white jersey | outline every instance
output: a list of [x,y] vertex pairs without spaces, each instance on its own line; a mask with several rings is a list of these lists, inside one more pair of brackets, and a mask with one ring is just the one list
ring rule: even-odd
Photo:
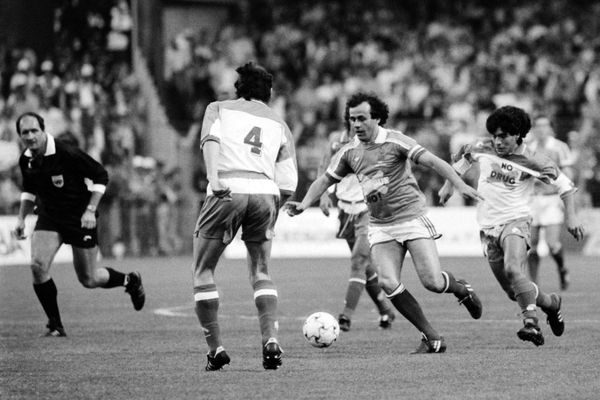
[[[571,167],[573,164],[573,157],[567,144],[553,137],[548,137],[543,143],[539,141],[535,140],[528,144],[528,147],[534,152],[545,156],[549,158],[561,169]],[[535,195],[549,195],[558,193],[555,188],[540,181],[535,183]]]
[[524,145],[519,146],[516,152],[507,156],[499,156],[493,147],[491,141],[484,141],[472,146],[464,146],[461,150],[461,158],[453,165],[459,174],[466,172],[475,161],[479,166],[478,192],[486,199],[477,203],[477,219],[481,228],[488,228],[505,224],[511,221],[526,218],[531,218],[531,201],[534,189],[534,181],[538,179],[555,187],[557,192],[562,195],[575,191],[573,184],[556,166],[549,158],[535,154]]
[[[208,141],[217,141],[220,145],[218,165],[218,173],[220,180],[230,188],[233,193],[272,194],[279,195],[280,191],[289,195],[295,191],[298,177],[293,138],[287,125],[268,105],[256,100],[237,99],[210,103],[206,110],[202,126],[201,147]],[[209,185],[207,194],[213,193]]]

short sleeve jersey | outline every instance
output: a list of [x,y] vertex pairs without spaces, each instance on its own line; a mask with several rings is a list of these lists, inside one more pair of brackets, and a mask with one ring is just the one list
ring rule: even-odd
[[[564,142],[550,136],[543,144],[537,140],[527,145],[531,150],[536,153],[547,157],[553,161],[559,168],[571,167],[573,163],[573,158],[568,145]],[[534,186],[534,193],[540,195],[548,195],[557,193],[557,189],[554,187],[538,180]]]
[[[295,191],[298,177],[294,142],[288,126],[270,107],[259,101],[238,99],[210,103],[206,110],[202,126],[201,141],[202,146],[208,141],[217,141],[220,145],[218,168],[219,178],[226,183],[233,193],[263,193],[279,195],[280,191],[289,195]],[[207,191],[209,195],[212,191],[209,185]]]
[[479,224],[483,229],[505,224],[518,219],[529,218],[531,214],[530,205],[536,179],[555,186],[564,193],[576,190],[571,182],[567,180],[566,187],[559,187],[556,180],[560,172],[556,165],[547,157],[535,153],[524,144],[520,145],[515,153],[505,156],[499,156],[496,152],[490,139],[475,144],[464,146],[461,150],[462,158],[453,165],[455,169],[462,174],[476,161],[479,165],[478,191],[486,199],[477,203],[477,219]]
[[334,156],[326,172],[329,177],[335,181],[339,181],[344,177],[352,173],[356,174],[369,209],[370,215],[370,223],[376,225],[384,225],[398,223],[419,217],[426,213],[425,197],[421,191],[413,174],[409,160],[418,163],[419,158],[426,150],[411,138],[398,131],[389,130],[379,127],[377,137],[373,143],[363,143],[357,137],[342,147],[338,153]]
[[51,135],[47,134],[47,146],[44,156],[34,158],[28,149],[23,152],[19,160],[19,164],[23,179],[23,193],[31,200],[38,199],[38,213],[58,220],[69,219],[79,219],[85,210],[91,196],[90,190],[104,192],[108,179],[108,174],[104,167],[87,154],[78,148],[54,139]]
[[[362,211],[366,210],[362,189],[355,174],[352,173],[345,176],[341,181],[336,184],[335,189],[336,197],[340,200],[353,203],[360,202],[363,208]],[[347,131],[337,132],[331,135],[330,140],[330,150],[332,154],[336,153],[345,145],[351,141],[351,140]]]

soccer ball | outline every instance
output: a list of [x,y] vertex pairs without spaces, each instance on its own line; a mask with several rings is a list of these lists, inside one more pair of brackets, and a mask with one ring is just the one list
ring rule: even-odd
[[303,333],[305,338],[312,346],[322,348],[331,346],[336,340],[339,334],[340,330],[338,322],[331,314],[324,312],[315,312],[306,319],[303,326]]

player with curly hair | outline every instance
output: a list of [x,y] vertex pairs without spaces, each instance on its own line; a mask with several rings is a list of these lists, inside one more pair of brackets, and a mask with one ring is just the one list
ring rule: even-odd
[[[517,302],[522,312],[523,326],[517,333],[519,338],[539,346],[544,344],[544,338],[538,323],[538,307],[547,314],[547,321],[554,335],[561,336],[565,328],[561,310],[562,298],[556,294],[546,294],[527,277],[528,253],[530,246],[531,215],[530,200],[533,193],[535,180],[540,180],[555,187],[565,205],[568,231],[578,240],[582,239],[584,230],[576,215],[573,196],[576,190],[571,180],[562,173],[550,159],[532,152],[523,142],[531,127],[530,118],[524,110],[510,105],[496,109],[488,118],[485,126],[492,139],[464,146],[454,158],[454,168],[461,175],[475,165],[479,166],[478,190],[487,200],[477,204],[477,219],[480,226],[480,235],[486,258],[497,280],[510,299]],[[442,204],[446,202],[452,194],[452,187],[447,181],[439,192]]]
[[474,200],[482,199],[478,192],[464,183],[448,164],[401,132],[384,128],[388,115],[388,106],[374,94],[356,93],[347,100],[345,114],[354,138],[337,152],[326,171],[313,182],[301,202],[288,202],[287,212],[293,216],[301,213],[320,197],[329,187],[351,173],[356,174],[369,210],[368,238],[371,248],[372,261],[378,270],[380,285],[395,308],[422,333],[421,343],[414,353],[440,353],[446,350],[445,340],[425,317],[420,305],[399,279],[407,251],[411,254],[418,275],[425,288],[436,293],[453,293],[474,319],[481,318],[482,305],[472,288],[465,280],[455,279],[450,272],[442,270],[434,240],[440,237],[431,221],[427,217],[425,198],[418,186],[409,161],[431,168],[443,177],[453,182],[464,196]]
[[257,309],[262,342],[263,368],[276,370],[282,363],[282,351],[278,341],[278,293],[268,270],[274,229],[280,206],[295,191],[298,179],[293,138],[287,124],[267,104],[271,98],[272,75],[259,65],[248,63],[236,69],[239,76],[235,84],[237,99],[211,102],[206,109],[201,132],[201,144],[205,160],[208,182],[207,197],[202,207],[194,233],[193,246],[193,281],[197,315],[209,348],[206,367],[207,372],[218,370],[231,361],[223,346],[218,319],[219,295],[214,278],[215,269],[222,253],[234,238],[238,230],[242,227],[242,239],[247,247],[249,277],[254,293],[254,302]]

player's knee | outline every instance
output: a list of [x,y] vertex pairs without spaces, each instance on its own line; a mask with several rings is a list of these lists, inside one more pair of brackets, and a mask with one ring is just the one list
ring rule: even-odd
[[96,280],[94,276],[88,275],[80,275],[82,276],[78,276],[78,279],[80,283],[81,283],[83,287],[91,289],[91,288],[95,288],[99,286],[99,282]]
[[390,293],[398,287],[399,283],[397,280],[390,277],[385,277],[381,275],[380,274],[378,278],[379,280],[379,285],[384,292],[388,294]]
[[438,277],[434,276],[426,276],[421,280],[424,287],[428,290],[437,293],[441,293],[445,290],[446,282],[441,273]]
[[48,270],[47,265],[40,260],[38,259],[33,259],[30,266],[33,275],[36,280],[40,280],[41,279],[46,275]]

